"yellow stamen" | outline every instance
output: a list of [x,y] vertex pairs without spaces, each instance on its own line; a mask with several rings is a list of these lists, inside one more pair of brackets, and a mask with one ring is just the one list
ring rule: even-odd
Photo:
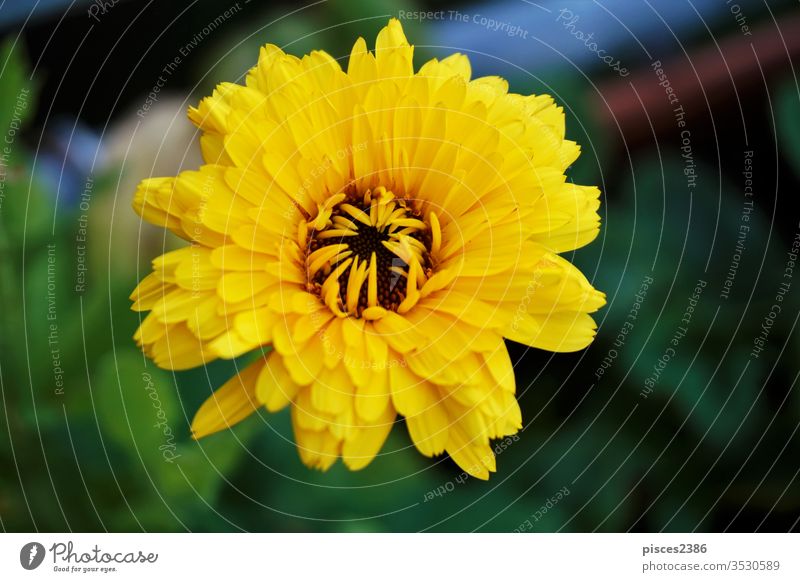
[[382,318],[389,312],[385,308],[378,306],[373,306],[365,309],[362,313],[362,318],[366,320],[377,320]]
[[347,195],[344,193],[339,193],[327,199],[324,204],[324,207],[329,210],[333,209],[337,205],[345,199]]
[[338,260],[352,253],[347,244],[336,244],[320,248],[309,255],[307,261],[308,267],[308,279],[311,280],[320,268],[331,261],[336,257],[340,255],[345,255]]
[[345,217],[340,215],[338,215],[333,218],[333,225],[339,228],[346,228],[352,230],[357,230],[357,225],[353,222]]
[[407,237],[403,237],[397,240],[387,241],[382,241],[383,246],[401,259],[404,263],[409,264],[413,253],[409,245],[406,241]]
[[350,204],[345,203],[340,205],[340,208],[346,212],[355,219],[364,224],[368,226],[372,225],[370,218],[365,212],[360,209],[355,207]]
[[409,267],[405,299],[401,302],[397,309],[398,314],[403,314],[409,311],[418,301],[420,297],[417,287],[417,277],[420,272],[419,264],[414,257],[408,265]]
[[401,217],[405,216],[407,211],[401,207],[399,208],[395,208],[385,221],[385,224],[389,225],[391,230],[392,229],[396,228],[394,221]]
[[377,226],[378,224],[379,213],[380,209],[380,205],[373,201],[370,205],[370,211],[369,215],[371,224]]
[[373,307],[377,305],[378,301],[377,290],[377,257],[375,252],[373,252],[370,260],[368,280],[368,300],[367,302],[369,307]]
[[435,256],[439,251],[441,247],[441,227],[437,216],[432,210],[429,214],[429,223],[431,231],[431,245],[430,254]]
[[386,190],[386,188],[382,186],[376,187],[373,192],[374,197],[381,201],[385,203],[390,201],[394,199],[394,194],[390,191]]
[[329,229],[324,231],[323,231],[316,235],[316,239],[323,239],[343,237],[352,236],[357,236],[358,232],[353,230],[347,229]]
[[403,218],[397,219],[392,224],[405,227],[410,227],[419,230],[423,230],[426,228],[426,224],[418,219],[412,218]]
[[390,271],[399,275],[403,277],[407,277],[407,274],[404,268],[399,266],[392,266],[391,268],[390,266]]
[[445,269],[436,273],[429,278],[422,287],[420,291],[420,296],[423,298],[450,285],[455,278],[458,270],[450,268],[452,269]]
[[312,228],[316,230],[320,230],[325,227],[330,217],[330,211],[320,208],[318,208],[317,216],[315,218],[311,223]]
[[379,209],[378,215],[378,219],[376,225],[379,229],[383,229],[383,227],[387,225],[395,207],[395,202],[390,202],[381,205]]
[[367,261],[359,262],[357,257],[351,269],[349,276],[346,296],[347,302],[346,309],[348,313],[355,313],[358,305],[360,293],[365,277],[367,266]]
[[416,248],[424,252],[426,248],[423,242],[422,242],[417,239],[410,236],[405,236],[401,239],[406,242],[411,246]]
[[353,262],[353,258],[348,258],[337,266],[328,276],[322,284],[321,294],[329,308],[339,317],[343,317],[348,315],[339,308],[340,294],[340,286],[338,280],[339,278]]
[[347,313],[341,310],[339,306],[339,287],[338,282],[333,286],[331,286],[324,295],[325,303],[334,314],[339,317],[347,317]]
[[316,217],[312,223],[313,228],[317,230],[322,230],[328,224],[333,208],[346,198],[346,194],[342,193],[339,193],[327,199],[321,204],[317,203],[318,212]]

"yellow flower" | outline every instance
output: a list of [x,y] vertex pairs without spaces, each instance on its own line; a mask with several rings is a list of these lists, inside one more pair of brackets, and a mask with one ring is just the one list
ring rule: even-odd
[[416,447],[426,457],[446,452],[467,473],[485,480],[496,467],[490,440],[516,433],[522,425],[512,365],[503,338],[550,351],[579,351],[592,341],[596,327],[589,314],[604,305],[604,297],[560,253],[586,245],[599,231],[599,189],[566,182],[564,172],[579,155],[579,146],[564,138],[564,113],[548,95],[528,96],[509,93],[506,81],[495,76],[472,79],[469,60],[461,54],[427,62],[417,73],[400,22],[394,19],[378,34],[374,55],[360,38],[352,49],[346,72],[324,51],[297,58],[266,44],[243,86],[224,82],[188,114],[200,131],[205,166],[173,177],[144,179],[135,195],[134,208],[146,220],[169,229],[192,244],[159,257],[132,295],[133,310],[149,311],[134,338],[160,367],[179,370],[256,351],[257,359],[219,389],[200,407],[191,426],[195,439],[232,426],[263,406],[270,412],[289,406],[300,459],[309,466],[326,469],[340,457],[349,469],[362,469],[375,457],[400,414]]

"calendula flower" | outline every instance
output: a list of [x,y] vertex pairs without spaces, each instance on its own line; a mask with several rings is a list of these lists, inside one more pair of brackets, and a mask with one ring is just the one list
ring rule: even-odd
[[144,179],[135,195],[134,208],[147,221],[164,226],[192,244],[155,259],[153,269],[132,294],[133,310],[149,311],[134,338],[160,367],[177,370],[254,352],[256,359],[212,394],[197,412],[191,427],[195,439],[232,426],[262,407],[271,412],[289,406],[300,458],[309,466],[326,469],[340,457],[349,469],[361,469],[375,457],[400,414],[416,447],[426,457],[446,452],[468,474],[484,479],[496,468],[490,440],[516,433],[522,426],[513,369],[503,338],[550,351],[579,351],[592,341],[596,327],[589,314],[604,304],[604,298],[572,264],[557,254],[588,244],[599,232],[599,189],[567,183],[564,172],[579,155],[579,146],[565,138],[564,113],[549,96],[509,94],[507,82],[497,76],[472,79],[468,57],[458,54],[425,63],[416,73],[400,22],[393,18],[377,37],[374,55],[360,38],[352,49],[346,71],[325,51],[298,58],[266,44],[244,85],[223,83],[188,114],[202,133],[200,140],[206,165],[175,177]]

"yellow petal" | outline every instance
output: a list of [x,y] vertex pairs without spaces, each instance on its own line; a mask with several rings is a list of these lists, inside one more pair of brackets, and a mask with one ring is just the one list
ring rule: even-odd
[[142,279],[139,284],[131,294],[129,298],[134,302],[130,309],[136,311],[145,311],[151,309],[157,300],[168,291],[164,284],[155,272]]
[[439,404],[430,407],[412,416],[406,417],[406,423],[412,440],[417,448],[422,454],[430,457],[439,454],[444,451],[449,439],[449,434],[452,421],[443,405]]
[[317,431],[305,429],[296,422],[295,407],[293,407],[293,428],[299,455],[303,463],[312,468],[327,470],[337,459],[341,452],[342,444],[341,439],[333,435],[326,429]]
[[299,389],[298,385],[293,382],[283,363],[281,356],[273,351],[269,355],[257,379],[256,390],[256,396],[259,402],[265,406],[270,412],[275,412],[283,408],[292,401]]
[[221,277],[218,284],[217,291],[220,297],[227,303],[235,303],[247,300],[262,292],[269,286],[276,282],[275,278],[263,272],[229,272]]
[[585,313],[573,312],[561,312],[541,315],[527,315],[519,318],[504,334],[511,340],[530,346],[555,352],[573,352],[586,348],[592,341],[596,333],[596,325],[592,317]]
[[403,32],[402,26],[399,20],[392,18],[387,26],[380,31],[376,40],[375,55],[379,76],[387,78],[400,78],[407,77],[413,74],[413,48],[408,43]]
[[343,367],[339,366],[331,370],[323,370],[311,385],[310,391],[311,403],[314,408],[324,413],[334,415],[339,414],[352,405],[353,395],[353,387]]
[[390,399],[389,374],[388,367],[400,365],[395,361],[374,362],[375,368],[372,370],[371,379],[365,386],[358,388],[355,397],[355,409],[359,418],[369,422],[374,421],[382,415],[390,405]]
[[415,374],[405,366],[400,365],[389,367],[389,377],[392,401],[395,408],[406,417],[413,416],[438,405],[440,398],[435,387]]
[[396,416],[395,410],[386,409],[383,414],[372,423],[358,428],[353,435],[345,439],[342,448],[342,457],[345,464],[350,470],[357,471],[367,466],[374,458],[383,445],[393,426]]
[[159,367],[172,370],[185,370],[206,364],[216,359],[217,355],[205,346],[188,328],[184,322],[177,324],[168,324],[163,335],[146,348],[148,354]]
[[264,364],[264,360],[259,360],[246,368],[228,381],[203,403],[196,413],[191,425],[192,437],[198,439],[233,426],[253,413],[260,404],[255,396],[255,387],[258,376]]
[[483,480],[488,480],[490,472],[495,472],[495,462],[493,450],[487,443],[474,439],[464,431],[458,423],[454,423],[449,429],[446,449],[451,458],[458,464],[460,468],[470,475]]

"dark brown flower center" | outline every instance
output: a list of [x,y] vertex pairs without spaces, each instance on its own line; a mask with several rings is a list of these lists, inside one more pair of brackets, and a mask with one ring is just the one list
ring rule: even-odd
[[343,314],[359,317],[370,307],[380,307],[387,310],[397,311],[408,296],[410,275],[413,294],[430,273],[430,260],[429,253],[431,242],[430,228],[406,200],[395,198],[392,193],[379,188],[357,198],[345,198],[330,208],[322,208],[308,235],[307,270],[309,291],[316,293],[336,311],[333,304]]

